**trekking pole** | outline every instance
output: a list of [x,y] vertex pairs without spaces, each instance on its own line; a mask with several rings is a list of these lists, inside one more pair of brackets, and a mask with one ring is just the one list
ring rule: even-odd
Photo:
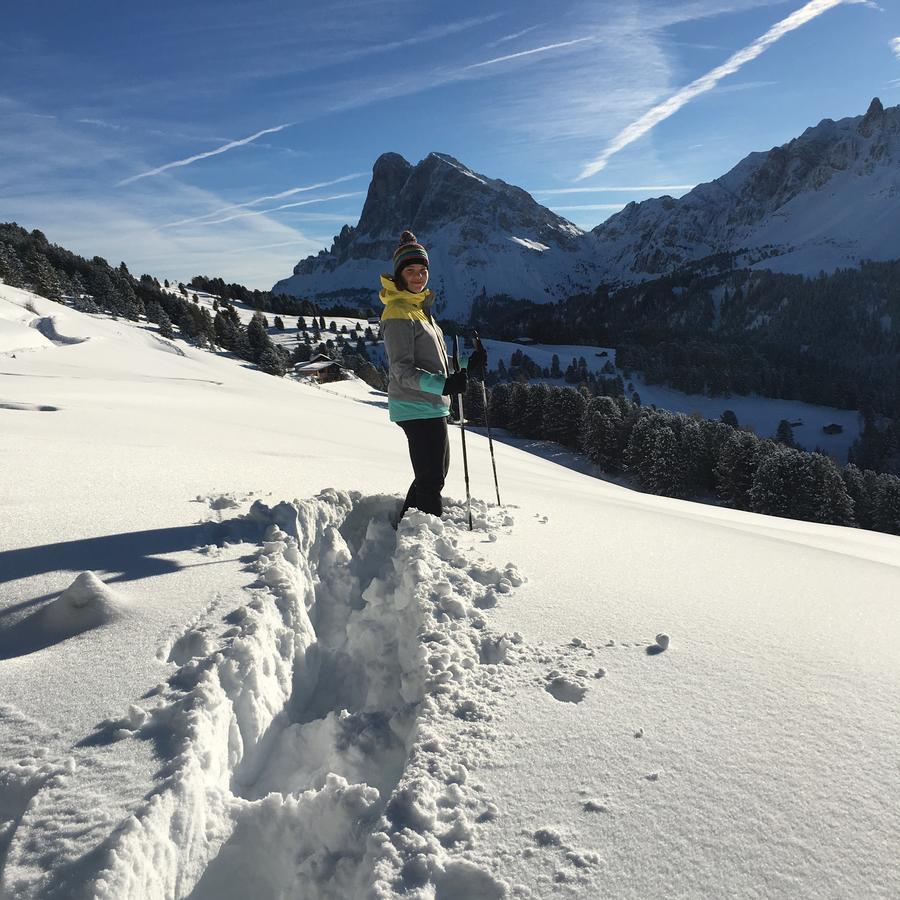
[[[489,420],[488,403],[485,383],[484,378],[486,371],[482,371],[481,387],[483,400],[484,416],[488,439],[498,506],[502,506],[500,497],[498,479],[492,438],[492,434]],[[474,337],[477,349],[483,349],[477,331],[474,331]]]
[[[461,430],[464,471],[467,505],[469,530],[473,531],[473,522],[472,518],[470,488],[465,435],[463,400],[462,394],[457,394],[460,425]],[[454,336],[453,343],[453,359],[454,371],[460,371],[459,358],[459,351],[458,336]]]

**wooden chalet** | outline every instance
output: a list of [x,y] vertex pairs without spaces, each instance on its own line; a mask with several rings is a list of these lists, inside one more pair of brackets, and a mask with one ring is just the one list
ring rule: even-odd
[[294,373],[300,377],[314,377],[320,384],[344,379],[344,367],[340,364],[323,354],[318,354],[307,362],[295,364]]

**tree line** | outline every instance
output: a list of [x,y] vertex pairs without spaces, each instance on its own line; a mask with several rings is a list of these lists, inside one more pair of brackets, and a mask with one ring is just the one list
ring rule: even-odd
[[[708,420],[639,405],[623,396],[593,396],[588,389],[517,382],[497,384],[487,392],[489,423],[520,437],[552,441],[586,456],[604,472],[627,475],[648,492],[683,499],[715,499],[732,508],[819,523],[851,526],[900,535],[900,477],[850,465],[839,467],[825,454],[800,450],[720,421]],[[482,384],[472,380],[465,396],[466,418],[475,424],[485,424]]]
[[[274,313],[273,314],[308,317],[321,315],[321,310],[318,304],[311,300],[281,293],[251,289],[236,283],[227,283],[220,277],[197,275],[192,278],[188,285],[191,289],[211,294],[228,301],[241,303],[252,307],[257,311]],[[333,316],[367,318],[373,314],[371,308],[341,305],[328,305],[328,313]]]
[[[370,328],[351,339],[340,333],[335,340],[321,341],[321,331],[327,329],[324,316],[314,314],[315,304],[294,298],[274,297],[217,279],[194,278],[189,285],[194,291],[224,288],[222,300],[214,300],[213,310],[199,304],[197,296],[181,283],[175,286],[146,274],[135,279],[124,262],[115,268],[100,256],[87,259],[49,242],[41,230],[28,231],[14,223],[0,224],[0,279],[10,286],[28,289],[55,302],[66,302],[81,312],[106,314],[137,322],[143,319],[156,325],[160,336],[170,339],[177,335],[202,348],[222,348],[276,376],[283,376],[295,363],[305,361],[318,352],[327,353],[377,386],[385,380],[369,358],[364,343],[377,341]],[[264,310],[301,309],[301,339],[292,351],[273,342],[268,332],[269,323]],[[244,326],[233,302],[251,303],[259,309]],[[280,316],[275,316],[274,327],[284,326]]]
[[693,263],[669,275],[626,287],[602,285],[593,291],[541,306],[507,297],[483,298],[472,311],[473,325],[499,339],[511,340],[523,335],[544,343],[613,346],[625,378],[639,371],[648,384],[665,384],[689,394],[721,396],[754,394],[860,411],[864,421],[863,436],[854,452],[857,462],[873,469],[900,475],[900,261],[865,262],[859,267],[811,277],[733,268],[734,260],[715,257]]

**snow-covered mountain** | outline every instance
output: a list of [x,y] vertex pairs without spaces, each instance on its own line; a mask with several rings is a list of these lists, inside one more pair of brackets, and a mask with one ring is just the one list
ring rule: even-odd
[[479,297],[501,295],[538,302],[553,301],[604,282],[626,284],[664,273],[713,254],[742,251],[735,263],[806,275],[857,264],[864,259],[900,258],[900,106],[885,109],[876,97],[864,116],[824,121],[783,146],[751,154],[721,178],[699,185],[679,200],[666,196],[632,204],[587,234],[535,201],[523,189],[477,174],[448,155],[433,153],[415,167],[394,152],[382,155],[375,164],[367,199],[357,226],[345,225],[330,249],[298,262],[291,277],[278,282],[272,290],[314,299],[373,305],[380,272],[385,271],[400,232],[409,226],[429,248],[439,313],[463,321]]
[[396,153],[385,153],[377,159],[360,221],[354,228],[345,225],[330,249],[298,262],[293,276],[277,283],[272,291],[318,299],[371,305],[377,303],[378,275],[390,269],[390,260],[401,232],[409,227],[428,249],[433,271],[431,286],[436,292],[439,313],[465,320],[473,302],[481,295],[505,294],[538,302],[557,299],[595,283],[596,275],[590,262],[591,245],[578,227],[539,204],[523,189],[477,174],[447,154],[432,153],[415,166]]
[[591,231],[601,269],[612,279],[630,281],[676,269],[682,264],[716,253],[748,249],[744,262],[758,262],[759,267],[794,273],[811,274],[857,264],[863,259],[895,259],[900,252],[900,105],[886,110],[876,97],[865,115],[834,121],[826,119],[786,144],[766,152],[752,153],[721,178],[698,186],[678,200],[666,196],[632,204]]

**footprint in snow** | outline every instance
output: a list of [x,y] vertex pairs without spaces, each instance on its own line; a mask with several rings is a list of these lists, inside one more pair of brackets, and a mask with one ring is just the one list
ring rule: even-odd
[[588,689],[578,677],[562,674],[553,670],[546,678],[545,690],[560,702],[580,703],[584,698]]

